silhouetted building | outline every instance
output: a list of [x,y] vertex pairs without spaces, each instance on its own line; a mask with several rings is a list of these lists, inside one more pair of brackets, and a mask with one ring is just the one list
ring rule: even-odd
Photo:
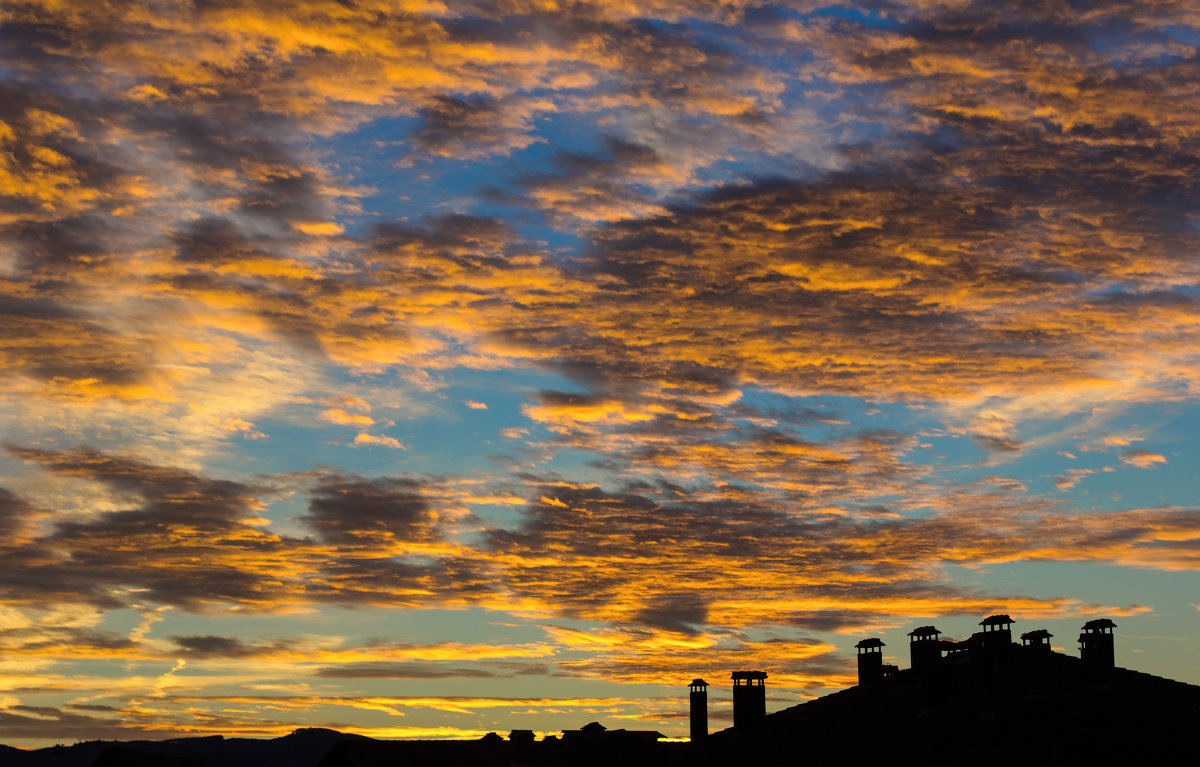
[[1089,672],[1096,673],[1102,673],[1115,667],[1115,658],[1113,630],[1116,624],[1106,618],[1088,621],[1083,627],[1079,638],[1081,658]]
[[707,682],[700,678],[696,678],[689,685],[690,711],[690,737],[692,741],[697,741],[707,736],[708,732],[707,711]]
[[758,670],[733,672],[731,676],[733,683],[733,727],[740,728],[750,726],[762,721],[765,717],[765,681],[767,674]]
[[597,722],[591,722],[576,730],[563,730],[563,742],[597,741],[606,736],[607,728]]
[[1049,653],[1053,651],[1049,640],[1053,635],[1045,629],[1038,629],[1033,631],[1023,633],[1021,636],[1022,646],[1026,652],[1035,653]]
[[909,633],[910,641],[910,665],[913,670],[920,671],[928,670],[937,667],[941,659],[942,643],[939,638],[941,632],[933,626],[923,626],[916,628]]
[[591,722],[577,730],[563,730],[562,741],[568,744],[590,746],[604,746],[608,747],[635,744],[652,744],[665,737],[662,733],[655,731],[627,730],[625,729],[609,730],[597,722]]
[[885,675],[884,665],[882,661],[882,648],[886,645],[878,638],[872,637],[860,641],[856,645],[858,652],[858,677],[860,686],[880,681]]

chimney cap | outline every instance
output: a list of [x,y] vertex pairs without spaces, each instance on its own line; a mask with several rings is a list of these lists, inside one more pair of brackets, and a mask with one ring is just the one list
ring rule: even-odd
[[886,646],[878,637],[869,637],[871,638],[864,639],[858,642],[854,647],[862,649],[868,648],[881,647]]
[[1116,624],[1108,618],[1104,618],[1100,619],[1094,619],[1086,622],[1083,628],[1086,631],[1096,631],[1108,628],[1115,628]]
[[736,671],[731,674],[731,679],[738,680],[748,680],[752,679],[757,680],[765,680],[768,676],[766,672],[755,670],[753,671]]
[[1006,614],[998,614],[989,616],[978,624],[982,626],[1003,625],[1010,625],[1014,623],[1010,616]]
[[918,627],[907,634],[915,639],[922,639],[932,637],[936,638],[942,632],[931,625]]
[[707,687],[708,683],[701,678],[696,678],[689,683],[688,687],[701,686]]

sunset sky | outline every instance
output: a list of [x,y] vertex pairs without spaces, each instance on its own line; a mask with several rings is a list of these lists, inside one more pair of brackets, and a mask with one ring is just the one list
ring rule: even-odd
[[1094,617],[1116,621],[1117,664],[1200,685],[1200,12],[1194,0],[920,0],[847,3],[668,0],[112,0],[4,0],[0,27],[0,742],[16,745],[215,734],[272,737],[314,725],[379,737],[469,737],[521,727],[547,734],[589,723],[686,735],[686,683],[709,679],[712,729],[729,726],[729,672],[767,670],[769,711],[855,683],[854,643],[879,635],[888,662],[908,667],[907,631],[925,623],[962,638],[991,612],[1012,614],[1016,632],[1048,627],[1055,647],[1075,655],[1080,625]]

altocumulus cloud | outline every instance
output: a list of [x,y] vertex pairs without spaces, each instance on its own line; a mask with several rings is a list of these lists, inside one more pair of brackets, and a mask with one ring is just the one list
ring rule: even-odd
[[[931,441],[963,437],[991,468],[1014,465],[1052,442],[1027,433],[1030,421],[1114,417],[1124,408],[1190,402],[1198,382],[1195,231],[1199,125],[1194,11],[1188,2],[1112,2],[1088,9],[1023,2],[865,4],[853,15],[744,3],[347,3],[320,0],[284,10],[275,2],[85,5],[27,1],[0,10],[0,39],[13,54],[0,87],[0,401],[12,473],[0,491],[0,579],[10,606],[63,611],[0,632],[4,647],[58,690],[85,682],[38,664],[113,656],[131,662],[293,666],[315,680],[539,676],[653,682],[656,668],[773,664],[790,686],[844,684],[849,669],[822,634],[889,627],[899,616],[987,612],[1064,615],[1099,607],[1063,594],[1039,598],[953,583],[946,568],[1037,560],[1195,571],[1198,511],[1177,505],[1085,508],[1037,497],[1035,477],[973,476],[940,466]],[[409,645],[175,631],[153,639],[148,621],[165,607],[214,615],[350,608],[488,608],[544,627],[549,645]],[[505,417],[503,471],[391,469],[422,454],[422,437],[404,432],[392,380],[434,402],[465,370],[497,377],[496,397],[453,391],[473,425]],[[320,420],[353,455],[345,464],[230,476],[231,435],[255,435],[262,450],[288,429]],[[112,705],[9,706],[0,731],[107,737],[148,727],[139,697],[125,690]],[[1183,463],[1146,436],[1107,444],[1114,464],[1049,469],[1064,494],[1114,471],[1160,477]],[[295,695],[274,702],[292,712],[327,703],[361,712],[560,704],[553,698],[457,700]],[[220,711],[272,700],[217,693],[171,698],[177,714],[201,699],[213,708],[191,731],[279,732],[279,719]],[[810,396],[927,413],[921,426],[896,416],[877,424],[850,405],[816,406]],[[100,625],[102,612],[141,611],[143,628],[125,634]],[[178,673],[170,665],[128,682],[166,694]],[[588,482],[554,459],[586,455]]]

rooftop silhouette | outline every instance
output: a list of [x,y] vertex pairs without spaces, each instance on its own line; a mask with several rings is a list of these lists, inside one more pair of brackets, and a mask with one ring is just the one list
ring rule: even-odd
[[1012,639],[1013,618],[1000,613],[980,621],[981,630],[960,641],[946,639],[935,626],[920,626],[909,632],[910,667],[902,670],[882,662],[884,643],[876,636],[857,642],[859,685],[767,715],[756,727],[734,728],[710,735],[695,762],[714,765],[730,759],[734,753],[751,754],[759,764],[918,765],[1000,764],[1071,765],[1197,765],[1192,734],[1200,712],[1200,687],[1118,667],[1114,664],[1115,622],[1105,618],[1088,621],[1081,630],[1079,658],[1052,650],[1046,629],[1027,630],[1016,644]]

